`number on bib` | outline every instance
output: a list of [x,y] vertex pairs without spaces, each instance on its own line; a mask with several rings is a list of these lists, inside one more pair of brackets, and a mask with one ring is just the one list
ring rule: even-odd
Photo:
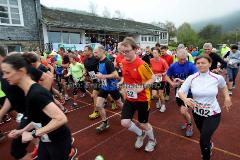
[[96,79],[96,75],[94,71],[90,71],[92,72],[88,72],[91,80],[92,80]]
[[132,90],[127,90],[127,96],[128,98],[137,99],[137,97],[138,97],[136,92]]
[[194,113],[195,113],[201,116],[208,117],[212,115],[213,115],[213,110],[211,106],[212,105],[205,104],[201,104],[196,102],[196,106],[194,108]]

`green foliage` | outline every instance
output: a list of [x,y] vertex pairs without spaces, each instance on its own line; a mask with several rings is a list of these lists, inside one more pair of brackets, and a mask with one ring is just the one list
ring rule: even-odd
[[200,38],[204,41],[207,42],[211,42],[213,45],[214,46],[217,44],[221,43],[220,42],[221,37],[222,33],[222,27],[219,25],[209,24],[206,26],[198,33]]
[[178,43],[182,43],[186,46],[188,46],[192,45],[197,46],[199,42],[199,39],[197,33],[192,29],[190,24],[188,23],[184,23],[178,28],[177,35]]
[[177,34],[177,30],[173,22],[167,21],[166,20],[165,26],[169,34],[169,40],[171,37],[175,37]]

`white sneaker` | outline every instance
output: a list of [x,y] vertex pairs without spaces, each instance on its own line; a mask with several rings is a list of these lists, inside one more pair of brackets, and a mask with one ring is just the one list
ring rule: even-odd
[[18,113],[16,117],[16,122],[19,123],[20,123],[22,118],[23,118],[24,115],[22,113]]
[[156,102],[156,108],[159,109],[161,108],[161,104],[159,100]]
[[149,140],[146,146],[145,147],[145,151],[150,152],[154,151],[155,147],[157,144],[156,138],[153,142],[153,140]]
[[163,104],[160,109],[159,111],[163,113],[164,111],[165,113],[166,108],[164,104]]
[[143,132],[141,136],[137,136],[137,139],[135,143],[135,148],[138,149],[142,147],[144,142],[144,140],[146,136],[146,132],[145,131],[141,131]]

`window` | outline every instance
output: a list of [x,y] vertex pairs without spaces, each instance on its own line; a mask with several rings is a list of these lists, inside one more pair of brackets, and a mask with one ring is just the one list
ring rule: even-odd
[[151,37],[149,35],[148,40],[149,41],[151,41]]
[[61,37],[61,32],[48,32],[49,43],[61,43],[62,42]]
[[144,41],[144,37],[142,35],[141,37],[141,41]]
[[79,44],[80,42],[80,34],[78,33],[69,33],[70,44]]
[[11,46],[7,46],[7,49],[8,53],[13,52],[21,52],[21,46],[19,45],[9,45]]
[[9,25],[18,26],[22,26],[24,25],[23,20],[22,10],[21,5],[21,0],[0,0],[0,25]]
[[62,36],[62,43],[67,44],[69,44],[69,33],[64,33],[63,31]]

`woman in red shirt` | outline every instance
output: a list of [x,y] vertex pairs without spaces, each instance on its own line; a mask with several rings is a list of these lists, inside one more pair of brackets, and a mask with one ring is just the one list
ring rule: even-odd
[[152,89],[152,93],[153,97],[158,99],[157,104],[156,102],[156,106],[159,110],[160,108],[160,112],[165,112],[166,108],[165,104],[164,91],[165,85],[166,83],[165,76],[168,69],[168,65],[166,61],[162,58],[160,56],[160,50],[159,48],[155,48],[153,51],[153,57],[155,58],[151,58],[150,61],[151,68],[155,76],[155,81],[153,84]]

